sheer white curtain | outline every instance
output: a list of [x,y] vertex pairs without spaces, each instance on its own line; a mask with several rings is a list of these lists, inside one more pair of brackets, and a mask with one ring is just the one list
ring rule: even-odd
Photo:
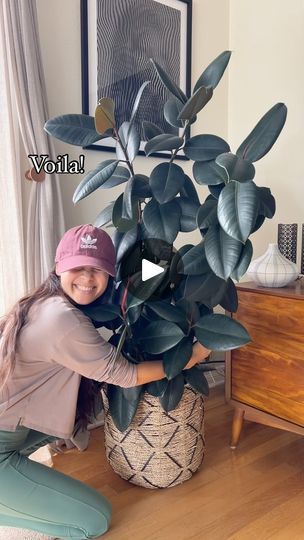
[[[49,117],[46,95],[46,89],[39,42],[36,0],[0,0],[0,16],[6,43],[6,59],[12,74],[13,88],[20,129],[26,154],[48,154],[51,159],[56,159],[53,142],[43,130],[43,125]],[[63,210],[58,175],[47,175],[44,182],[40,183],[32,182],[28,211],[27,240],[27,255],[26,259],[27,273],[27,287],[30,289],[38,285],[46,278],[54,263],[54,256],[56,247],[65,229]]]
[[24,294],[26,290],[22,218],[21,185],[19,146],[16,110],[13,97],[11,92],[10,75],[8,65],[5,59],[5,50],[4,33],[0,18],[0,317],[4,314],[18,298]]

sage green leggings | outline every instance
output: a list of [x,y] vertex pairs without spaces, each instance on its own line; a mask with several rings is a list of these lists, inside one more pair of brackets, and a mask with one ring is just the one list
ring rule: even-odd
[[106,532],[109,526],[111,515],[111,508],[109,502],[100,494],[92,488],[53,469],[31,460],[27,457],[34,451],[55,439],[44,434],[24,427],[18,427],[16,432],[0,431],[0,526],[9,526],[34,530],[62,540],[95,538]]

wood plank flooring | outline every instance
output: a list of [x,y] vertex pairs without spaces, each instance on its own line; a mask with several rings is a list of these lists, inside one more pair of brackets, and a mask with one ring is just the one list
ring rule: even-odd
[[179,486],[164,490],[152,490],[136,487],[123,480],[112,471],[105,458],[102,427],[92,431],[89,448],[83,453],[73,450],[53,457],[55,468],[87,483],[104,494],[111,501],[113,508],[113,520],[110,530],[104,536],[105,540],[271,540],[304,540],[304,439],[298,435],[245,421],[238,448],[233,452],[229,446],[230,433],[233,410],[225,402],[223,386],[212,389],[206,408],[206,456],[201,468],[190,480]]

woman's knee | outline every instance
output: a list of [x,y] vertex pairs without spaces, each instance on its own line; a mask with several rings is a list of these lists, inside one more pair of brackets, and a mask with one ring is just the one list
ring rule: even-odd
[[86,538],[98,538],[108,531],[110,525],[112,512],[110,504],[105,498],[102,503],[101,508],[97,510],[96,508],[91,511],[86,513],[86,523],[84,524],[84,528],[86,532]]

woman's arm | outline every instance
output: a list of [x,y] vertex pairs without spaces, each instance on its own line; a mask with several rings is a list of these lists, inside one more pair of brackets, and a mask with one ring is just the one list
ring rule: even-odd
[[[156,361],[148,361],[137,365],[137,382],[135,386],[159,380],[165,377],[165,373],[163,367],[162,361],[158,360]],[[193,346],[192,355],[189,360],[184,369],[189,369],[202,360],[209,356],[211,351],[203,346],[197,341]]]

